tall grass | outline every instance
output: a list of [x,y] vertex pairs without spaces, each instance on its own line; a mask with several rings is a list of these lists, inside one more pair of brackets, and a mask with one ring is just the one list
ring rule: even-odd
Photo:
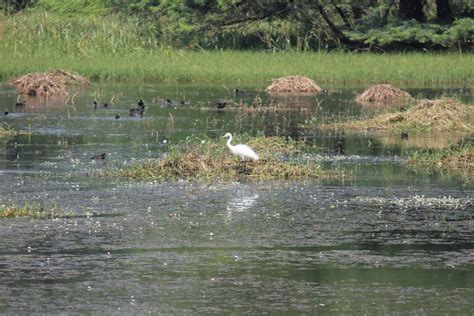
[[143,81],[260,83],[267,82],[272,78],[294,74],[304,75],[323,83],[333,82],[376,83],[380,82],[437,84],[444,83],[471,83],[474,76],[474,58],[472,54],[449,53],[445,54],[416,53],[376,54],[327,53],[323,52],[303,53],[281,52],[277,53],[242,51],[196,51],[171,49],[160,43],[156,34],[160,31],[151,23],[135,19],[116,16],[81,18],[60,18],[47,14],[30,13],[10,17],[0,16],[0,79],[5,80],[24,73],[59,68],[75,71],[93,79],[108,80],[136,80]]

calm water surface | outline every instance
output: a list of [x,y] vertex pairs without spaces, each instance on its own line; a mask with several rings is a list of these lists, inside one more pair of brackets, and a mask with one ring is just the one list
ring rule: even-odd
[[[71,211],[73,216],[61,219],[0,219],[0,314],[26,313],[153,314],[300,314],[331,313],[472,314],[474,307],[474,213],[473,186],[461,175],[427,174],[406,170],[400,163],[408,153],[424,146],[436,148],[461,141],[470,135],[419,134],[402,141],[398,135],[326,133],[304,130],[299,125],[316,115],[321,121],[370,116],[376,109],[364,109],[351,100],[364,87],[334,87],[334,94],[315,97],[290,97],[270,98],[255,87],[242,87],[250,93],[234,96],[229,87],[138,85],[96,85],[72,100],[61,100],[45,105],[35,101],[20,109],[15,107],[16,95],[9,86],[0,86],[0,111],[10,113],[0,119],[15,128],[31,131],[31,136],[0,138],[0,204],[27,202],[60,207]],[[167,144],[178,143],[190,136],[218,138],[226,132],[273,135],[304,138],[315,146],[313,156],[321,160],[325,168],[343,168],[354,176],[350,181],[282,181],[208,183],[183,181],[160,183],[113,182],[92,176],[95,171],[137,161],[159,157],[167,152]],[[415,95],[432,97],[457,91],[440,87],[435,89],[407,89]],[[143,117],[128,117],[128,111],[140,97],[146,101],[147,108]],[[92,99],[109,102],[115,100],[108,108],[93,109]],[[228,100],[228,107],[218,112],[213,105],[216,99]],[[166,106],[166,99],[185,100],[185,105]],[[90,156],[107,153],[105,161],[92,161]],[[254,108],[250,105],[258,96],[262,102]]]

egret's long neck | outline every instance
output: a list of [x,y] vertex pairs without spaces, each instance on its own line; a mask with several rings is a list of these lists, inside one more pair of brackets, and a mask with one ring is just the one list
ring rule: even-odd
[[227,144],[228,148],[232,149],[234,147],[231,145],[232,137],[233,136],[230,136],[227,141]]

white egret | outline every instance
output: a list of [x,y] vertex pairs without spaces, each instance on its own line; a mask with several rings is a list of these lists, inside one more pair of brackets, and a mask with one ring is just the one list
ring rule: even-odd
[[224,138],[228,137],[227,144],[228,147],[232,153],[233,154],[239,156],[244,160],[247,158],[252,159],[250,160],[256,161],[260,158],[259,157],[251,148],[244,144],[240,144],[233,146],[231,143],[232,139],[233,139],[231,134],[230,133],[226,133],[223,137]]

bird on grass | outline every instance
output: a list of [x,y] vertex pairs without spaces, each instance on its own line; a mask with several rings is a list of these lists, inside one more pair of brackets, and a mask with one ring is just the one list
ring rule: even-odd
[[231,143],[233,138],[231,134],[230,133],[226,133],[223,137],[224,138],[228,138],[227,142],[227,146],[231,152],[233,154],[239,156],[244,160],[247,158],[252,160],[256,162],[259,158],[258,154],[254,153],[256,152],[248,146],[244,144],[240,144],[233,146]]

